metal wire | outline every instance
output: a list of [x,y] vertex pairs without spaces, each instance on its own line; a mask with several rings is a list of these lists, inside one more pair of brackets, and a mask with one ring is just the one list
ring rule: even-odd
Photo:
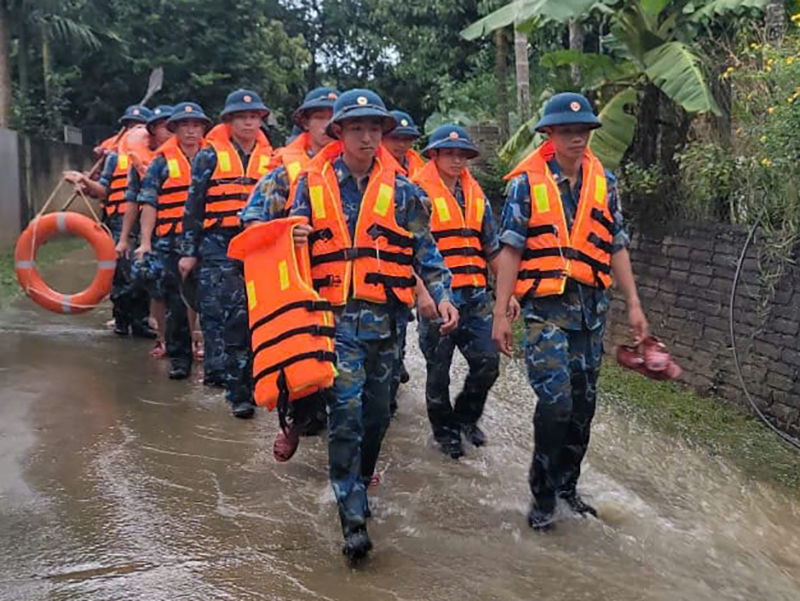
[[754,238],[760,223],[760,218],[751,229],[745,242],[737,265],[730,297],[729,326],[729,332],[735,367],[742,389],[754,413],[777,435],[796,450],[800,451],[800,441],[780,430],[767,418],[757,406],[748,389],[743,375],[737,350],[734,312],[736,296],[746,254]]

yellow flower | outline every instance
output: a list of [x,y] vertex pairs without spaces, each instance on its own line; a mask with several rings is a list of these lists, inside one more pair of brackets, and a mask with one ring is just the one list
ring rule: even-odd
[[794,56],[790,56],[785,61],[787,65],[792,65],[795,60],[795,58]]
[[759,141],[762,143],[765,143],[767,140],[767,136],[765,135],[763,135],[759,137]]
[[773,114],[775,112],[775,108],[776,107],[772,106],[767,109],[769,114]]
[[765,67],[765,71],[769,73],[770,72],[772,71],[772,67],[768,65]]
[[750,48],[754,50],[758,50],[760,48],[759,44],[755,43],[751,43]]
[[791,21],[793,22],[797,22],[800,21],[800,13],[797,13],[791,17]]
[[767,168],[771,167],[773,163],[772,162],[769,158],[765,157],[760,161],[760,162],[762,166],[767,167]]

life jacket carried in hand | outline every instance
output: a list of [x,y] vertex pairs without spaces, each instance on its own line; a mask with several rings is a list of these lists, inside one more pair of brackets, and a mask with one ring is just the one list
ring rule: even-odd
[[255,184],[269,169],[271,155],[273,151],[265,134],[260,129],[256,139],[256,144],[250,156],[247,167],[243,165],[239,153],[233,143],[228,124],[223,123],[216,126],[209,132],[206,138],[207,143],[214,148],[217,158],[217,164],[209,182],[206,194],[204,228],[240,228],[239,213],[244,207]]
[[[183,229],[182,222],[186,202],[191,182],[191,163],[181,149],[176,136],[165,142],[155,153],[164,157],[167,163],[168,171],[168,176],[159,190],[156,223],[156,234],[160,237],[182,233]],[[205,143],[201,141],[200,149]]]
[[299,177],[302,172],[311,160],[308,155],[308,151],[310,147],[310,137],[308,133],[304,132],[296,137],[291,143],[284,147],[277,150],[272,158],[270,169],[277,169],[281,164],[286,168],[288,177],[290,182],[290,191],[285,208],[284,216],[288,215],[293,204]]
[[408,171],[408,177],[413,180],[414,177],[425,167],[426,163],[422,157],[417,152],[412,149],[409,149],[406,154],[406,160],[408,164],[407,173]]
[[135,167],[141,176],[154,155],[149,146],[150,142],[150,135],[144,125],[135,125],[123,134],[117,147],[117,163],[110,182],[108,197],[102,204],[107,218],[119,214],[124,214],[127,208],[124,197],[128,187],[128,178],[131,167]]
[[482,190],[467,168],[463,168],[460,179],[465,201],[465,207],[463,211],[452,193],[443,182],[434,161],[429,161],[412,181],[424,190],[431,202],[431,212],[430,229],[442,256],[453,277],[451,287],[454,289],[468,287],[482,288],[487,286],[487,266],[480,237],[485,213],[485,197]]
[[281,424],[284,428],[288,403],[332,386],[336,375],[334,345],[334,321],[331,304],[314,291],[311,284],[308,246],[296,247],[292,235],[295,227],[307,221],[295,216],[252,226],[232,239],[228,251],[229,257],[243,261],[247,295],[253,355],[254,395],[256,403],[272,410],[278,407]]
[[308,190],[312,213],[311,224],[314,230],[309,237],[311,248],[311,271],[314,287],[335,306],[345,305],[351,290],[353,298],[379,303],[396,300],[409,306],[413,304],[413,292],[415,281],[412,268],[414,239],[411,233],[397,224],[395,214],[395,178],[401,167],[381,145],[378,149],[366,189],[363,194],[354,240],[350,234],[342,207],[338,179],[332,163],[343,151],[343,144],[338,141],[330,144],[311,160],[307,168]]
[[551,142],[546,142],[519,164],[505,179],[510,179],[527,173],[531,192],[531,215],[528,226],[526,245],[520,266],[514,294],[520,298],[532,291],[536,297],[563,294],[568,278],[589,286],[604,289],[611,285],[611,265],[613,218],[609,208],[606,176],[603,166],[587,147],[582,162],[582,190],[572,229],[568,229],[559,189],[547,164],[553,157],[555,152]]

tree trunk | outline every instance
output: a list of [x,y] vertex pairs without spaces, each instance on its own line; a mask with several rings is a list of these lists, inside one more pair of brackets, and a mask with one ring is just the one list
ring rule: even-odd
[[12,90],[9,37],[9,13],[6,7],[4,0],[0,0],[0,127],[9,127],[11,119],[12,97]]
[[29,49],[28,34],[26,26],[22,19],[20,19],[19,26],[17,60],[18,64],[19,86],[20,95],[24,101],[28,101],[29,85],[29,67],[28,63],[29,55]]
[[[569,46],[570,50],[575,50],[582,53],[584,46],[584,31],[582,23],[579,19],[571,19],[569,23]],[[571,67],[571,75],[573,83],[577,86],[581,84],[581,67],[577,64],[573,64]]]
[[765,19],[766,25],[766,39],[768,43],[774,46],[781,46],[786,31],[786,16],[783,0],[771,0],[766,9],[766,15]]
[[496,47],[495,64],[495,76],[498,88],[498,103],[497,107],[498,117],[498,124],[500,128],[501,138],[505,141],[509,135],[509,103],[507,85],[507,47],[504,29],[500,28],[495,31],[495,43]]
[[517,102],[519,118],[522,123],[526,122],[531,118],[530,77],[528,55],[528,40],[527,35],[519,31],[515,25],[514,32],[514,40],[516,75]]
[[51,76],[52,72],[50,42],[45,32],[43,30],[41,41],[42,65],[42,73],[45,98],[48,108],[51,108],[52,96]]

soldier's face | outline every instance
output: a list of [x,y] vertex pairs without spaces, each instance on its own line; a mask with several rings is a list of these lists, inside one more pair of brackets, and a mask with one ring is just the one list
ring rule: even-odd
[[469,152],[463,149],[448,148],[444,148],[437,151],[433,158],[440,173],[444,176],[450,178],[456,178],[460,177],[462,170],[468,165],[469,157]]
[[261,112],[255,111],[243,111],[234,113],[231,117],[230,121],[231,133],[234,137],[246,141],[254,141],[261,126],[262,118]]
[[332,115],[332,109],[317,109],[310,112],[303,120],[303,127],[308,133],[314,146],[321,148],[333,141],[326,133],[326,128]]
[[591,134],[591,128],[584,125],[567,125],[563,126],[556,126],[550,127],[545,130],[553,144],[557,155],[573,160],[577,160],[583,156],[584,152],[588,145]]
[[179,121],[175,129],[175,132],[181,145],[186,146],[195,146],[200,143],[205,131],[205,123],[202,121],[192,119],[190,120]]
[[158,148],[172,137],[172,132],[167,127],[166,120],[161,120],[151,127],[151,133],[155,147]]
[[407,153],[411,148],[413,144],[414,138],[403,136],[388,136],[383,139],[383,143],[386,148],[398,162],[402,162],[404,160]]
[[338,130],[339,139],[343,142],[345,152],[362,162],[372,161],[383,138],[383,121],[379,118],[356,118],[345,121],[340,125],[334,125]]

